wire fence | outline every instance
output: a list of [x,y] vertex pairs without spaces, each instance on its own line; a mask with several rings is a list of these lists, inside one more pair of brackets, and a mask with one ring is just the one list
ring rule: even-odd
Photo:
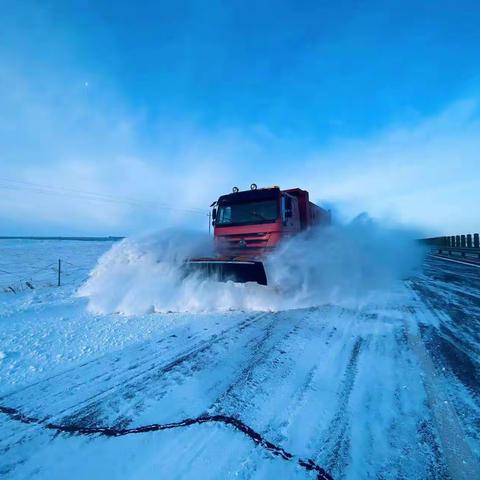
[[92,268],[84,265],[79,265],[66,260],[58,259],[57,261],[35,268],[26,270],[18,271],[2,268],[0,268],[0,291],[14,294],[43,287],[58,287],[75,285],[81,283],[88,278],[88,274]]

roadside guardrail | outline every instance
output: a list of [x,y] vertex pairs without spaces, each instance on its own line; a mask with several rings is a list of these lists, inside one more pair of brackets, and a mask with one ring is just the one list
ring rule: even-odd
[[433,252],[439,255],[453,257],[474,261],[475,263],[480,262],[480,237],[478,233],[469,234],[445,236],[422,239],[421,242],[430,246]]

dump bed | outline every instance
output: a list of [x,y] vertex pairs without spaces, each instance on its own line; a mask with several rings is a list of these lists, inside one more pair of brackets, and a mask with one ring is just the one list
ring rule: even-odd
[[300,222],[302,230],[314,225],[326,225],[330,223],[330,212],[309,201],[309,195],[308,191],[298,188],[283,191],[299,199],[298,200]]

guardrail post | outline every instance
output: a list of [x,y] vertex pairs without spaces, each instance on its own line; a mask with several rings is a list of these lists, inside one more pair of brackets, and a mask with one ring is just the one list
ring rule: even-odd
[[455,238],[456,237],[452,236],[450,238],[450,247],[455,247]]
[[470,248],[472,247],[472,236],[471,234],[467,234],[466,238],[467,242],[467,247]]
[[474,247],[476,248],[480,248],[479,234],[477,233],[475,234],[474,235]]
[[465,235],[461,235],[461,247],[464,248],[466,247],[466,237]]
[[455,237],[455,245],[456,247],[460,247],[460,237],[461,236],[457,235]]

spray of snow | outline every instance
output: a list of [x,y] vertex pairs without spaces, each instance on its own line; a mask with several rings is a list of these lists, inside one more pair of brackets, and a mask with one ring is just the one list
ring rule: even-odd
[[381,291],[390,289],[394,283],[409,276],[422,260],[422,250],[415,238],[419,238],[415,232],[400,228],[389,228],[370,219],[366,214],[362,214],[348,224],[324,229],[313,229],[286,242],[275,254],[268,263],[269,271],[274,282],[290,293],[288,302],[292,302],[296,306],[311,306],[319,303],[336,303],[357,302]]
[[388,289],[395,283],[409,275],[421,263],[422,251],[414,240],[415,234],[404,229],[384,227],[365,216],[361,215],[347,225],[310,230],[286,242],[265,261],[269,285],[265,287],[252,283],[219,282],[193,274],[186,275],[182,265],[187,258],[212,255],[210,237],[188,232],[168,231],[127,239],[115,245],[101,257],[86,283],[79,290],[78,295],[88,298],[88,310],[99,313],[139,314],[149,312],[187,312],[237,310],[280,310],[326,304],[359,304]]

